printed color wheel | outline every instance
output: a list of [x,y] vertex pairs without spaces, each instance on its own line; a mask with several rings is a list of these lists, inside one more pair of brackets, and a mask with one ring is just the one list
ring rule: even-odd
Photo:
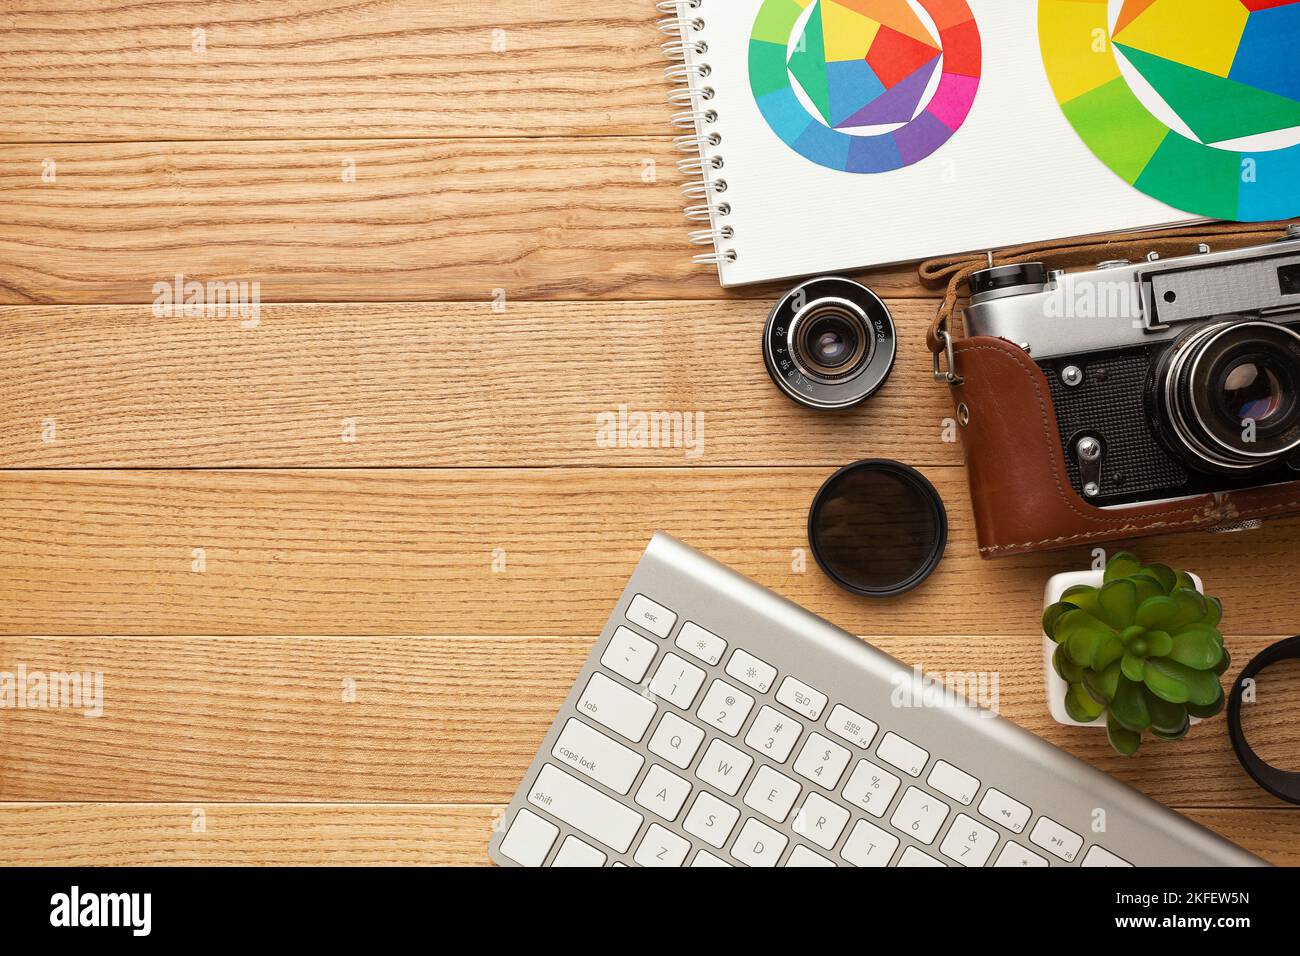
[[1300,0],[1039,0],[1040,43],[1049,80],[1067,119],[1098,158],[1135,188],[1171,206],[1200,216],[1245,221],[1284,219],[1300,214],[1300,70],[1296,59],[1300,44]]
[[[774,133],[799,154],[821,166],[856,173],[880,173],[909,166],[931,155],[951,138],[968,116],[978,90],[981,67],[981,43],[976,23],[965,0],[766,0],[758,13],[749,45],[750,86],[759,108]],[[924,9],[930,24],[917,10]]]

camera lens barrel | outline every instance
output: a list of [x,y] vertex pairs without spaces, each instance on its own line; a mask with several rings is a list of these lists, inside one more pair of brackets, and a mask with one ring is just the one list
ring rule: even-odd
[[1266,321],[1232,321],[1208,324],[1190,332],[1172,346],[1158,370],[1155,391],[1161,421],[1178,447],[1192,456],[1190,463],[1215,472],[1243,473],[1274,463],[1300,448],[1300,335],[1287,327]]
[[885,383],[894,365],[897,349],[896,330],[889,310],[878,296],[861,284],[838,277],[824,277],[805,282],[788,293],[773,308],[764,331],[763,348],[766,367],[775,384],[791,399],[809,408],[828,410],[850,408],[866,400]]

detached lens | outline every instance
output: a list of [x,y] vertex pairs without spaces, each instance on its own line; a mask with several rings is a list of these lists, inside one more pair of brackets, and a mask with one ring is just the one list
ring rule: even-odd
[[867,460],[842,468],[823,485],[810,508],[808,535],[814,557],[825,573],[842,588],[857,594],[872,597],[891,597],[910,591],[929,577],[940,561],[947,544],[947,519],[943,503],[933,486],[923,475],[906,465],[886,460]]

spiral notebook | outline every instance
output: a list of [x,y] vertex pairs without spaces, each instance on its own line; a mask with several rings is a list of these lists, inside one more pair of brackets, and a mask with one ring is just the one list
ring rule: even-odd
[[[1189,221],[1188,215],[1135,189],[1095,156],[1066,118],[1048,79],[1039,42],[1037,0],[684,0],[660,4],[666,52],[676,63],[668,68],[679,150],[692,154],[678,164],[688,176],[686,216],[700,226],[691,241],[713,249],[696,257],[702,264],[716,264],[724,287],[908,261],[941,255]],[[1109,11],[1104,0],[1074,0],[1071,9]]]

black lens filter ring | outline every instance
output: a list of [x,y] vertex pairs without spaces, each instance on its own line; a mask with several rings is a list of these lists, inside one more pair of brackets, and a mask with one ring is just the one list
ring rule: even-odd
[[1268,647],[1247,664],[1235,681],[1228,699],[1227,716],[1229,734],[1234,751],[1241,765],[1256,783],[1273,795],[1292,804],[1300,805],[1300,772],[1280,769],[1265,762],[1247,742],[1242,726],[1241,715],[1242,699],[1247,682],[1252,681],[1261,671],[1278,662],[1300,658],[1300,636],[1295,636]]

